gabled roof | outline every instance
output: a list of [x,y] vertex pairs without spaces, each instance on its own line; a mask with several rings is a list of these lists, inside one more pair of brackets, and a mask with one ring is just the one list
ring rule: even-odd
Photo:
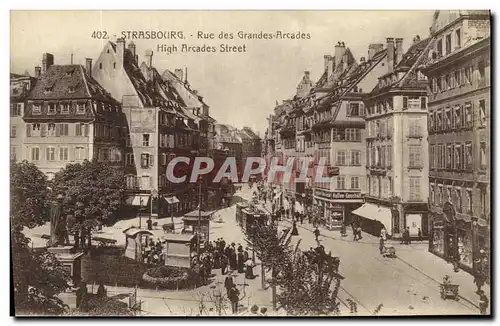
[[398,79],[383,87],[381,87],[379,82],[369,94],[373,96],[393,89],[426,89],[427,85],[427,80],[418,80],[416,68],[423,63],[434,41],[431,37],[430,37],[417,43],[413,44],[403,56],[402,60],[395,68],[395,72],[404,72],[404,74]]
[[52,65],[42,75],[28,97],[28,99],[75,99],[90,98],[112,103],[118,103],[101,85],[86,73],[83,65]]

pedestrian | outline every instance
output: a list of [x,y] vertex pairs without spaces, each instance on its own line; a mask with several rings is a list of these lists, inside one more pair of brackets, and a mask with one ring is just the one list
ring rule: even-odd
[[388,238],[386,238],[387,236],[387,232],[384,226],[381,230],[380,235],[381,239],[382,237],[384,241]]
[[422,234],[422,232],[420,228],[418,228],[418,232],[417,235],[418,239],[416,239],[420,242],[423,241]]
[[230,289],[233,287],[234,283],[233,279],[231,275],[228,275],[225,279],[224,284],[225,290],[226,288],[226,293],[229,299],[230,293]]
[[239,251],[237,255],[237,267],[238,273],[244,273],[244,265],[245,261],[244,259],[244,255],[242,251]]
[[357,228],[353,223],[352,225],[353,237],[353,241],[357,241],[358,239],[358,233]]
[[401,240],[400,244],[404,244],[406,239],[406,231],[405,229],[401,229]]
[[407,238],[407,243],[406,243],[407,245],[411,244],[410,231],[408,226],[406,230]]
[[358,225],[357,230],[358,241],[359,240],[363,239],[362,238],[362,230],[361,226]]
[[485,292],[481,290],[479,296],[480,296],[479,301],[480,314],[485,315],[487,314],[488,307],[489,305],[489,301],[485,294]]
[[88,295],[88,291],[86,282],[82,282],[84,281],[80,282],[80,285],[76,292],[76,307],[79,308],[81,307],[85,300],[87,295]]
[[267,316],[267,309],[266,307],[262,307],[260,310],[260,315],[263,316]]
[[301,226],[303,223],[304,215],[301,213],[299,213],[299,215]]
[[223,253],[220,257],[220,262],[221,274],[224,275],[225,275],[227,266],[227,258]]
[[246,262],[249,258],[248,247],[247,247],[243,253],[244,257],[244,261]]
[[292,230],[291,235],[294,236],[298,235],[298,231],[296,223],[296,222],[294,219],[292,226]]
[[383,236],[381,235],[379,239],[379,246],[380,254],[383,254],[384,252],[385,244],[384,246],[385,241]]
[[97,296],[100,297],[106,297],[107,292],[102,281],[100,281],[99,284],[97,292]]
[[320,234],[320,232],[317,226],[316,226],[315,230],[313,232],[315,236],[315,240],[318,242],[319,241],[318,238]]
[[245,264],[246,268],[245,274],[245,278],[250,279],[254,279],[253,269],[254,265],[253,260],[249,258],[246,262]]
[[153,223],[151,219],[148,219],[146,223],[147,223],[147,228],[148,230],[152,230],[152,223]]
[[232,311],[233,314],[237,314],[238,312],[239,292],[239,290],[235,287],[237,286],[233,284],[233,285],[229,292],[228,297],[231,303]]
[[347,236],[346,227],[345,223],[342,223],[341,228],[341,236],[343,237]]

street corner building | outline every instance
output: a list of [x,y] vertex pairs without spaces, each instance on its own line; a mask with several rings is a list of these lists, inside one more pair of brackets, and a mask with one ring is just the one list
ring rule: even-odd
[[490,15],[489,11],[462,11],[439,12],[435,14],[431,30],[434,43],[422,70],[429,80],[429,163],[429,205],[430,209],[429,228],[429,251],[449,261],[455,261],[464,269],[475,273],[481,268],[489,269],[491,212],[490,173],[491,83],[490,74],[491,60]]

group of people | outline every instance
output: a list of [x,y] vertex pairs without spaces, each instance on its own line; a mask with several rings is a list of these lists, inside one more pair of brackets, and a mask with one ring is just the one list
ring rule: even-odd
[[[411,244],[410,228],[408,227],[401,231],[402,236],[401,239],[401,244],[403,244],[407,245]],[[417,235],[417,241],[421,241],[423,240],[422,236],[422,232],[420,228],[418,228]]]
[[160,265],[164,263],[163,244],[158,238],[156,242],[150,238],[145,244],[142,248],[142,258],[144,263],[150,265]]
[[245,278],[252,279],[255,277],[253,271],[254,265],[253,261],[248,252],[248,248],[244,248],[241,244],[236,245],[234,242],[229,245],[223,238],[219,238],[214,242],[209,242],[206,246],[206,252],[202,258],[202,262],[205,262],[215,269],[220,269],[222,275],[225,275],[227,270],[233,271],[236,270],[239,274],[245,273]]

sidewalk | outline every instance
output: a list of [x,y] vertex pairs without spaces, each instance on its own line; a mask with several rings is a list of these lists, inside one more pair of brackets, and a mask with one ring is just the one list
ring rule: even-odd
[[[409,245],[400,244],[400,241],[389,241],[390,244],[395,247],[398,261],[412,269],[416,272],[425,276],[436,283],[441,283],[444,276],[449,275],[454,283],[459,285],[459,292],[460,298],[479,309],[478,303],[479,297],[476,293],[476,286],[474,283],[474,277],[465,271],[454,272],[451,264],[429,252],[427,242],[413,243]],[[339,231],[333,231],[320,227],[320,238],[324,237],[339,241],[353,242],[353,244],[376,246],[379,244],[378,238],[370,234],[364,233],[361,240],[357,241],[353,241],[352,231],[348,229],[348,236],[342,238]],[[297,227],[312,232],[315,228],[310,224],[306,222],[303,224],[297,223]],[[488,298],[490,298],[490,286],[486,284],[482,288]],[[291,226],[291,220],[283,220],[279,223],[287,223]]]

